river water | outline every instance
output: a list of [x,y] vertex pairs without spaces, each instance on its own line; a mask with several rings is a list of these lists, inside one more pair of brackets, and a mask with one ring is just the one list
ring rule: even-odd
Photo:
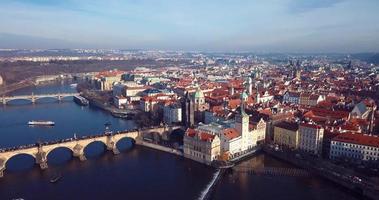
[[[49,168],[43,171],[36,166],[32,157],[25,155],[17,155],[8,162],[4,177],[0,179],[0,199],[11,199],[15,198],[34,199],[109,199],[117,198],[126,199],[178,199],[189,200],[198,199],[207,187],[216,170],[189,160],[165,153],[133,145],[126,139],[119,142],[118,146],[122,153],[116,156],[104,150],[103,144],[94,142],[85,151],[88,160],[83,162],[73,158],[69,150],[62,148],[52,151],[48,157]],[[58,139],[71,138],[75,132],[78,136],[85,135],[97,134],[104,131],[104,123],[111,122],[111,129],[116,131],[134,128],[134,122],[116,118],[98,109],[90,107],[82,107],[74,103],[70,97],[60,103],[52,99],[42,99],[32,106],[29,101],[19,100],[12,101],[9,105],[0,107],[0,148],[8,147]],[[240,164],[231,172],[225,175],[212,195],[213,199],[290,199],[310,199],[321,200],[341,199],[348,200],[359,199],[347,191],[331,183],[315,177],[293,177],[254,175],[237,170],[242,169],[267,167],[290,168],[296,168],[266,155],[261,154]],[[19,94],[69,92],[75,91],[67,81],[43,86],[26,88],[12,93]],[[26,125],[28,120],[54,120],[57,126],[50,128],[33,128]],[[48,181],[57,173],[61,173],[63,177],[59,182],[52,184]]]

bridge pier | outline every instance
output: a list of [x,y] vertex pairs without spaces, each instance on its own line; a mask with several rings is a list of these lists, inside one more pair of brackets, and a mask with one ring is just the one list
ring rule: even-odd
[[47,169],[48,167],[47,161],[47,157],[46,152],[43,152],[42,150],[38,150],[40,151],[36,154],[36,164],[38,164],[42,170]]
[[0,170],[0,177],[1,179],[4,175],[5,168],[1,169]]
[[112,136],[108,136],[107,138],[106,147],[107,145],[107,150],[111,151],[116,155],[120,153],[120,152],[117,147],[115,142],[113,140]]
[[84,147],[78,144],[74,147],[73,151],[73,155],[74,157],[78,157],[80,161],[84,161],[87,160],[84,153]]

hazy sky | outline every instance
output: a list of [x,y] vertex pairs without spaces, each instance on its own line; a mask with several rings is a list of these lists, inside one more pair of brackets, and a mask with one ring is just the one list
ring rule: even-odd
[[290,52],[346,52],[379,51],[379,0],[0,0],[0,48],[111,48],[136,49],[190,50],[223,51]]

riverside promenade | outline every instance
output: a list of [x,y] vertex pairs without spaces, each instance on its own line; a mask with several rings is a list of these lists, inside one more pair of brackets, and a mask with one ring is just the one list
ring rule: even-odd
[[[281,150],[277,150],[268,147],[264,147],[263,151],[269,155],[292,164],[299,167],[310,171],[310,172],[337,184],[358,194],[366,198],[374,200],[379,200],[379,183],[372,181],[369,177],[365,177],[350,170],[333,164],[320,158],[305,159],[305,158],[297,156],[292,152],[286,152]],[[358,176],[361,181],[356,181]]]

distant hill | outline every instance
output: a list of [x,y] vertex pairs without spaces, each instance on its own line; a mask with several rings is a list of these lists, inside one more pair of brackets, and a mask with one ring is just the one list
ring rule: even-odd
[[359,53],[357,54],[353,54],[352,57],[357,59],[361,59],[360,60],[368,62],[368,63],[379,64],[379,53]]

